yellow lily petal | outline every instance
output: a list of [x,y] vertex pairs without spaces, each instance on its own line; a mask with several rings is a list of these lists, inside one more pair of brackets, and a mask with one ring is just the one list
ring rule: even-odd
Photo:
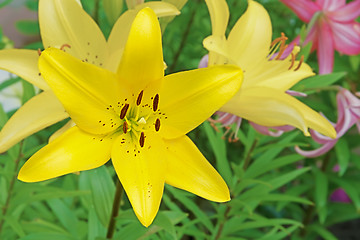
[[249,0],[248,8],[246,11],[237,22],[232,29],[228,37],[228,49],[231,49],[231,58],[236,60],[237,64],[238,65],[247,72],[252,70],[254,68],[258,67],[260,61],[266,58],[269,52],[269,48],[271,43],[272,29],[270,18],[267,12],[262,5],[254,1]]
[[167,153],[167,158],[166,183],[178,188],[180,188],[193,193],[208,200],[219,202],[225,202],[230,200],[230,194],[227,186],[225,182],[219,174],[206,159],[191,140],[186,136],[182,136],[182,137],[165,141],[167,148],[166,155]]
[[0,133],[0,152],[4,152],[23,139],[42,129],[51,125],[68,117],[68,115],[61,104],[57,99],[54,94],[50,91],[45,91],[27,101],[18,111],[16,111],[2,129]]
[[303,63],[299,69],[295,71],[294,70],[299,63],[299,61],[295,61],[293,69],[289,70],[290,62],[288,58],[284,60],[277,60],[265,61],[260,65],[256,71],[249,71],[244,74],[246,79],[250,79],[252,81],[244,81],[243,88],[259,86],[264,87],[275,88],[281,91],[285,91],[289,89],[294,85],[305,78],[315,75],[311,68],[307,63]]
[[270,127],[274,126],[291,125],[298,128],[303,131],[305,135],[309,136],[308,128],[312,128],[321,133],[331,137],[336,136],[335,130],[329,122],[318,113],[313,110],[293,97],[283,92],[276,89],[261,87],[247,88],[246,91],[241,91],[233,98],[229,102],[223,106],[220,110],[234,114],[261,125]]
[[157,1],[153,1],[151,2],[147,2],[136,6],[134,10],[139,11],[144,8],[148,7],[152,9],[155,13],[157,17],[162,17],[178,15],[180,14],[180,11],[172,4],[165,2]]
[[84,132],[75,126],[67,131],[58,138],[44,147],[32,156],[23,166],[20,170],[18,177],[19,180],[26,182],[34,182],[43,181],[70,173],[96,168],[106,163],[110,158],[111,148],[114,141],[109,137],[105,137],[98,135],[92,135]]
[[9,49],[5,50],[0,50],[0,69],[6,70],[21,77],[27,81],[44,90],[49,89],[49,87],[42,77],[40,76],[37,64],[39,56],[37,51],[32,50],[18,49]]
[[144,0],[126,0],[126,4],[128,8],[128,9],[132,9],[136,7],[136,5],[140,5],[144,3]]
[[120,120],[117,114],[120,110],[120,102],[123,103],[126,95],[123,88],[119,88],[119,83],[116,78],[116,75],[107,70],[103,69],[91,64],[84,63],[68,54],[54,48],[49,48],[43,52],[39,60],[39,68],[43,76],[46,80],[73,120],[82,130],[96,134],[104,134],[112,131],[116,129],[116,125],[120,126]]
[[163,141],[156,134],[145,133],[146,139],[143,147],[134,144],[129,134],[119,136],[115,141],[113,146],[111,155],[113,164],[117,174],[121,182],[133,208],[135,213],[142,224],[147,227],[151,224],[158,211],[162,196],[164,187],[166,166],[163,157],[165,149]]
[[203,40],[203,45],[209,52],[209,59],[208,66],[219,65],[231,63],[229,64],[236,64],[236,61],[233,60],[228,52],[228,46],[227,41],[224,36],[219,36],[211,35]]
[[121,79],[121,82],[127,84],[131,89],[135,93],[139,92],[152,82],[160,81],[163,77],[164,73],[162,48],[160,27],[155,13],[149,8],[141,9],[133,22],[122,58],[119,66],[118,73]]
[[108,39],[108,44],[110,55],[107,65],[110,70],[115,72],[118,68],[122,55],[125,46],[127,41],[131,26],[131,25],[135,18],[137,13],[142,9],[146,7],[150,7],[155,13],[159,17],[169,16],[176,15],[180,14],[179,10],[173,5],[165,2],[159,2],[156,1],[152,2],[148,2],[143,4],[137,5],[135,9],[128,10],[120,16],[114,25]]
[[77,1],[73,0],[41,0],[39,4],[39,22],[43,44],[45,48],[53,47],[60,48],[64,46],[63,50],[80,59],[99,66],[103,66],[108,56],[106,40],[101,31],[93,19],[85,12]]
[[162,120],[162,132],[165,138],[176,138],[187,133],[196,127],[208,118],[234,95],[240,88],[242,81],[242,73],[241,69],[235,66],[227,65],[222,66],[216,66],[184,72],[177,73],[165,76],[162,87],[160,91],[160,109],[168,118]]
[[50,136],[49,141],[50,142],[54,141],[55,139],[59,137],[63,134],[68,130],[76,125],[72,120],[69,120],[66,124]]
[[227,26],[229,18],[229,10],[227,4],[225,0],[205,0],[206,3],[209,10],[209,12],[211,19],[212,31],[212,35],[219,36],[225,36],[225,33]]

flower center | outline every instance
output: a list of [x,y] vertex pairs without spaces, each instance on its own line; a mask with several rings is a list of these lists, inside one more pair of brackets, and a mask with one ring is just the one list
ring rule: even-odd
[[[300,49],[295,42],[293,49],[290,53],[285,53],[286,51],[284,50],[288,49],[288,44],[287,46],[286,42],[288,39],[283,32],[282,34],[281,32],[281,37],[276,38],[271,44],[271,47],[269,56],[269,60],[282,60],[286,59],[288,55],[291,55],[291,62],[289,67],[288,70],[292,69],[295,63],[298,52],[299,54]],[[300,58],[298,65],[294,68],[294,71],[297,71],[301,66],[304,60],[303,54]],[[275,52],[279,50],[277,53]]]
[[[144,147],[146,135],[144,134],[148,131],[152,131],[159,132],[161,124],[160,118],[165,115],[161,113],[159,109],[159,93],[150,99],[152,104],[146,103],[142,104],[144,95],[144,89],[138,95],[136,99],[133,103],[124,103],[121,107],[119,117],[123,124],[116,131],[121,131],[125,134],[129,134],[133,142],[136,141],[139,143],[140,147]],[[127,99],[124,100],[127,102]]]

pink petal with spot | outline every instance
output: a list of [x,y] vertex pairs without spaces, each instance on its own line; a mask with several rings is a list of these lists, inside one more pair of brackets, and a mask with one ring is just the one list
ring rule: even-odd
[[287,6],[294,11],[297,16],[303,21],[308,23],[311,19],[315,12],[320,10],[319,6],[317,5],[313,2],[309,0],[279,0],[282,2]]
[[360,24],[355,22],[351,23],[343,24],[335,22],[331,22],[331,26],[334,40],[335,49],[344,54],[353,55],[360,54],[360,32],[358,28],[359,28]]
[[319,29],[318,36],[318,48],[317,53],[319,64],[319,74],[326,74],[331,73],[333,69],[334,57],[334,47],[331,28],[330,28],[329,24],[324,21],[325,20],[320,20],[318,24],[318,31]]
[[339,9],[336,9],[335,11],[327,13],[327,16],[331,18],[333,21],[342,22],[348,22],[355,21],[360,15],[360,0],[356,0],[354,1],[349,3]]

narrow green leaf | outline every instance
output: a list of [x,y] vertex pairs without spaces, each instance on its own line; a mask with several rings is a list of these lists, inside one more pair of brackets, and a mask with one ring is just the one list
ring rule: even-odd
[[35,96],[35,90],[33,85],[24,80],[22,80],[23,91],[23,95],[21,100],[22,104],[23,104],[28,101],[28,100],[34,96]]
[[309,227],[309,230],[311,230],[319,234],[322,238],[322,239],[327,240],[338,240],[338,238],[336,237],[329,231],[322,226],[320,225],[313,225]]
[[50,207],[61,223],[67,230],[75,236],[77,236],[78,219],[74,213],[69,207],[64,204],[64,202],[59,199],[49,199],[51,200],[47,200],[47,202]]
[[37,21],[27,20],[20,20],[16,22],[15,25],[18,31],[24,34],[29,35],[39,35],[40,33],[39,23]]
[[209,231],[212,231],[214,227],[212,223],[209,219],[207,215],[203,212],[195,202],[185,196],[184,195],[181,191],[172,187],[168,186],[167,189],[170,192],[174,195],[175,199],[176,199],[179,201],[197,217],[200,221],[202,223],[206,226]]
[[225,141],[221,138],[223,134],[221,130],[218,131],[220,132],[215,132],[208,121],[205,121],[201,126],[204,130],[207,135],[208,138],[211,146],[214,152],[216,159],[216,168],[227,183],[230,183],[230,180],[232,176],[232,173],[229,162],[227,158],[226,151],[226,146]]
[[115,193],[115,187],[114,183],[106,166],[101,166],[101,167],[88,171],[91,187],[94,206],[100,220],[104,227],[107,227],[111,214],[113,201]]
[[335,150],[339,166],[340,167],[339,176],[343,176],[347,169],[350,158],[350,149],[346,139],[342,138],[340,139],[339,139],[335,146]]
[[305,79],[296,84],[296,85],[292,88],[301,90],[308,89],[314,89],[324,87],[326,87],[335,83],[344,77],[347,73],[345,72],[336,72],[338,73],[334,73],[322,75],[318,75],[308,78]]
[[315,178],[315,197],[314,195],[316,207],[319,217],[320,223],[324,223],[327,216],[327,210],[326,212],[327,207],[326,207],[328,195],[328,180],[326,176],[322,171],[317,168],[313,168],[313,170]]

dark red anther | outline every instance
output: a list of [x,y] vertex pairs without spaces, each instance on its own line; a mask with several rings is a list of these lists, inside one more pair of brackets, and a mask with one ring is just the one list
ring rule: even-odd
[[120,119],[124,119],[124,117],[125,117],[127,112],[129,108],[129,104],[125,104],[123,108],[121,109],[120,118]]
[[141,132],[140,138],[139,141],[140,146],[143,147],[144,146],[145,138],[144,132]]
[[143,95],[143,89],[139,94],[137,98],[137,99],[136,103],[138,107],[141,103]]
[[123,131],[126,135],[128,129],[128,125],[127,122],[124,122],[123,125]]
[[156,94],[153,101],[153,110],[154,112],[157,111],[159,102],[159,96],[160,95]]
[[160,127],[160,120],[161,119],[157,118],[155,124],[155,130],[158,131],[159,131]]

